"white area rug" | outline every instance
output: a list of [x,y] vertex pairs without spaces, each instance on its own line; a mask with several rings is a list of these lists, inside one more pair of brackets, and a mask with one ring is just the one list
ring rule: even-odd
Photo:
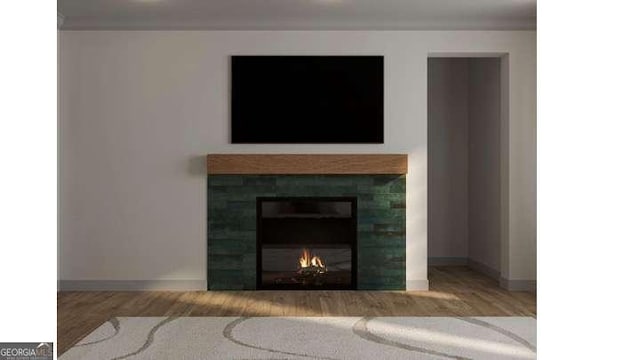
[[341,359],[455,359],[536,359],[536,320],[528,317],[365,317],[258,317],[252,318],[218,317],[120,317],[109,320],[58,358],[64,360],[89,359],[95,360],[138,359],[258,359],[262,360],[275,359],[307,360],[312,359],[334,360]]

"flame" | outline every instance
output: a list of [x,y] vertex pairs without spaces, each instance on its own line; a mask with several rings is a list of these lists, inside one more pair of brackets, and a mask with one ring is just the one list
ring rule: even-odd
[[309,249],[303,249],[302,257],[299,258],[300,267],[305,268],[310,266],[310,254],[308,250]]
[[320,267],[324,267],[324,266],[320,258],[316,256],[314,256],[311,261],[312,265],[313,266]]
[[302,255],[299,259],[300,266],[301,268],[314,267],[319,267],[323,268],[325,267],[321,259],[317,256],[312,256],[312,255],[309,250],[305,248],[306,249],[303,249]]

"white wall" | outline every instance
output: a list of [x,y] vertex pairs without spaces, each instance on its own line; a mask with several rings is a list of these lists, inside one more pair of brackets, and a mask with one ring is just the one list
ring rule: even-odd
[[429,192],[428,201],[428,253],[430,258],[449,259],[468,258],[468,229],[468,161],[469,153],[468,149],[469,139],[468,127],[469,107],[469,60],[465,58],[433,58],[428,61],[428,185]]
[[[60,68],[60,164],[61,194],[60,279],[65,280],[188,280],[202,281],[206,279],[206,177],[204,167],[204,154],[217,152],[236,153],[409,153],[409,174],[407,180],[407,280],[410,288],[425,287],[427,277],[427,125],[427,55],[435,53],[509,53],[509,143],[508,196],[509,212],[509,277],[515,279],[535,279],[535,32],[413,32],[347,32],[159,31],[139,32],[65,31],[60,34],[61,57]],[[229,56],[233,54],[379,54],[385,56],[385,145],[229,145]]]

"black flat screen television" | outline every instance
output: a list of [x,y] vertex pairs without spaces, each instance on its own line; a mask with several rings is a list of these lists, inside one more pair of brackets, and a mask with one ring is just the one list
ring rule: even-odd
[[231,107],[232,143],[384,143],[383,103],[383,56],[232,56]]

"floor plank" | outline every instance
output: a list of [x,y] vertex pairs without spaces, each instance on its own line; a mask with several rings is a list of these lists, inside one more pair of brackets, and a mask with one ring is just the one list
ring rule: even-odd
[[438,266],[429,268],[430,291],[210,291],[142,291],[138,292],[114,291],[59,292],[57,297],[58,307],[58,354],[61,354],[110,318],[118,316],[532,316],[536,317],[536,294],[528,292],[509,292],[500,288],[495,280],[462,266]]

